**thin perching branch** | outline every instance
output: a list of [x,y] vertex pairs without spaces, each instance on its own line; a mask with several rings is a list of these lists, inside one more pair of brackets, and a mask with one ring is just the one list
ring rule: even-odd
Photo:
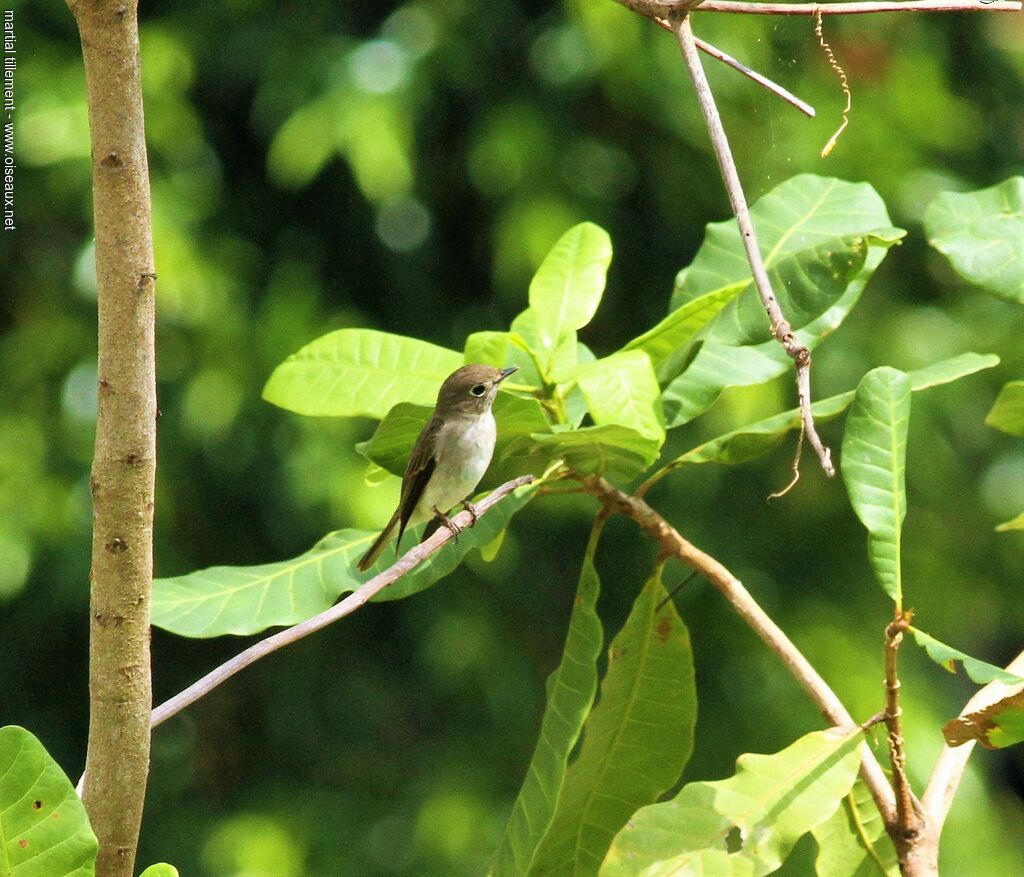
[[[786,635],[764,611],[736,577],[722,564],[690,543],[655,510],[642,499],[626,494],[599,476],[581,476],[580,481],[585,490],[601,502],[605,508],[629,517],[660,546],[662,553],[676,558],[706,578],[727,600],[748,625],[776,655],[827,720],[838,727],[857,724],[832,689]],[[873,753],[864,746],[860,773],[887,825],[892,824],[896,813],[893,791]]]
[[772,288],[758,245],[746,200],[725,131],[699,57],[688,15],[673,15],[670,20],[700,105],[741,235],[756,287],[768,316],[772,334],[795,363],[798,400],[803,430],[819,458],[822,468],[830,478],[835,473],[829,449],[824,446],[816,430],[811,409],[810,378],[810,350],[798,341],[792,328],[782,312]]
[[814,16],[819,9],[822,15],[848,15],[899,12],[1020,12],[1023,4],[1010,0],[999,0],[989,3],[978,0],[888,0],[877,2],[867,0],[863,2],[801,3],[747,2],[743,0],[707,0],[694,6],[688,0],[615,0],[647,17],[664,17],[673,12],[682,12],[689,8],[705,12],[744,14]]
[[[235,674],[278,649],[297,641],[356,611],[381,591],[411,571],[455,536],[447,527],[440,527],[430,538],[412,548],[397,562],[365,583],[338,603],[315,616],[263,639],[233,657],[152,711],[151,727],[155,727],[206,695]],[[503,484],[474,506],[476,519],[481,517],[514,490],[534,480],[532,475],[524,475]],[[466,510],[454,517],[453,522],[458,529],[474,524],[473,511]]]

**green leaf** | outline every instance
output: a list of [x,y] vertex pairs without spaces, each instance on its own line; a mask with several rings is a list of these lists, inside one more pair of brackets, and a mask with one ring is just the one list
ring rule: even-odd
[[665,435],[659,400],[660,388],[649,357],[642,349],[619,352],[580,367],[577,373],[577,381],[594,422],[599,425],[616,424],[631,428],[644,437],[662,442]]
[[626,344],[622,350],[642,350],[647,353],[657,368],[671,360],[680,351],[684,351],[706,325],[731,301],[742,291],[743,285],[738,283],[699,296],[677,308],[654,327]]
[[558,875],[596,875],[612,840],[637,808],[652,803],[676,782],[691,753],[697,702],[689,634],[670,600],[657,609],[666,596],[659,569],[640,593],[624,626],[609,648],[608,670],[601,684],[600,698],[586,722],[579,757],[569,766],[553,823],[537,853],[531,874]]
[[381,418],[395,405],[401,402],[433,406],[442,381],[463,364],[463,358],[459,353],[412,338],[366,329],[341,329],[320,337],[293,354],[274,370],[263,391],[264,400],[299,414],[315,416],[363,416]]
[[960,661],[969,678],[977,684],[986,684],[994,680],[1010,685],[1024,682],[1023,678],[996,666],[972,657],[934,638],[915,627],[909,629],[918,645],[923,648],[931,659],[951,673],[956,673],[956,662]]
[[948,746],[955,747],[973,740],[988,748],[1002,748],[1024,741],[1024,691],[1018,691],[980,710],[961,715],[950,721],[943,728],[943,734]]
[[982,287],[994,295],[1012,302],[1024,303],[1024,177],[1016,176],[990,188],[968,193],[945,192],[937,196],[927,208],[924,219],[925,230],[930,243],[948,258],[957,272],[968,281]]
[[[811,349],[837,328],[859,298],[862,289],[885,254],[905,233],[892,227],[883,201],[870,186],[801,174],[781,184],[756,202],[752,211],[760,245],[782,309],[796,330],[798,341]],[[733,220],[709,225],[705,240],[692,265],[680,272],[672,302],[673,309],[715,291],[732,290],[738,283],[744,290],[710,325],[705,343],[684,372],[669,383],[663,395],[668,427],[684,424],[708,409],[726,387],[764,383],[791,368],[791,362],[776,341],[749,345],[750,340],[767,337],[768,322],[754,288],[739,233]],[[746,338],[745,347],[736,343]]]
[[511,359],[509,351],[511,340],[511,333],[499,331],[481,331],[469,335],[464,346],[464,358],[465,364],[481,363],[501,368],[514,364]]
[[1014,518],[1000,524],[995,529],[999,532],[1003,532],[1015,530],[1024,530],[1024,511]]
[[[350,592],[395,561],[394,549],[388,549],[369,573],[360,573],[355,565],[376,537],[377,532],[346,529],[329,533],[307,552],[293,559],[249,567],[213,567],[177,577],[154,580],[152,612],[154,625],[183,636],[202,638],[228,634],[245,635],[258,633],[269,627],[296,624],[330,607],[340,595]],[[429,587],[456,568],[469,551],[490,544],[514,514],[534,497],[537,488],[529,485],[501,501],[475,524],[373,599],[380,601],[399,599]],[[405,551],[414,544],[416,535],[402,540]]]
[[11,725],[0,728],[0,872],[5,877],[91,877],[94,873],[98,844],[91,828],[83,805],[69,780],[38,739],[24,728]]
[[868,530],[868,554],[877,577],[886,593],[897,603],[902,602],[900,533],[906,510],[905,473],[906,444],[911,402],[911,383],[907,374],[884,366],[870,371],[859,383],[845,429],[842,447],[841,470],[851,503],[858,517]]
[[557,242],[545,258],[530,284],[529,295],[530,308],[536,315],[541,349],[552,352],[564,335],[588,324],[596,311],[604,289],[607,271],[613,253],[609,235],[594,223],[584,222],[568,230]]
[[986,425],[1015,436],[1024,436],[1024,381],[1012,381],[1003,385],[995,402],[985,421]]
[[565,777],[567,762],[590,710],[597,687],[596,661],[602,647],[603,633],[595,608],[601,584],[590,559],[584,561],[574,603],[562,659],[559,666],[547,681],[547,704],[541,724],[539,737],[523,784],[515,803],[490,871],[496,877],[527,874],[539,845],[550,825]]
[[[399,477],[403,476],[409,455],[420,432],[433,413],[434,408],[400,403],[387,413],[369,440],[356,445],[356,450],[376,465]],[[506,481],[511,467],[501,465],[505,450],[517,438],[548,430],[549,423],[536,399],[523,398],[503,392],[496,397],[493,410],[497,426],[497,439],[494,460],[483,483],[494,483],[496,477]],[[525,470],[514,474],[525,474]]]
[[[703,443],[678,457],[671,465],[697,464],[710,462],[728,464],[747,462],[769,452],[780,444],[787,433],[800,427],[801,419],[799,408],[790,410],[760,421],[743,426]],[[907,373],[914,393],[950,382],[999,364],[999,357],[990,354],[965,353]],[[854,400],[855,392],[851,390],[814,403],[812,407],[816,423],[826,422],[844,412]]]
[[550,459],[562,459],[571,468],[581,474],[600,474],[617,481],[628,481],[652,464],[657,458],[661,442],[645,437],[634,430],[623,426],[609,424],[553,433],[535,433],[530,437],[531,443]]
[[143,871],[140,877],[179,877],[179,871],[173,866],[166,863],[158,863],[150,866]]
[[830,818],[812,830],[819,849],[815,865],[817,877],[899,877],[900,873],[896,851],[887,833],[879,811],[867,787],[858,779],[841,805]]
[[510,334],[512,357],[521,370],[526,383],[539,387],[550,383],[570,380],[575,374],[578,361],[577,335],[575,330],[565,330],[550,349],[546,345],[539,328],[539,317],[532,308],[527,308],[512,321]]
[[[859,728],[833,729],[808,734],[774,755],[745,754],[738,759],[736,775],[723,781],[689,783],[671,800],[639,809],[616,837],[600,872],[601,877],[630,877],[634,875],[723,873],[756,876],[770,873],[780,865],[800,837],[830,817],[852,786],[859,766],[862,734]],[[729,853],[733,840],[738,828],[740,848]]]

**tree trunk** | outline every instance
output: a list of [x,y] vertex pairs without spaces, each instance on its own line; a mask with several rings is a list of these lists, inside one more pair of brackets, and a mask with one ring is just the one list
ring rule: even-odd
[[136,0],[68,0],[80,32],[87,86],[92,158],[98,306],[98,418],[92,474],[93,526],[90,615],[90,723],[83,799],[100,844],[97,877],[132,877],[149,766],[151,694],[149,643],[153,508],[156,455],[156,405],[154,339],[154,277],[149,186],[140,73]]

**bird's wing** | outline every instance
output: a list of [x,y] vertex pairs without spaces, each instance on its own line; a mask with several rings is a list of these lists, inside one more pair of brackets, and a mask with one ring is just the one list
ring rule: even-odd
[[399,544],[405,528],[436,466],[436,458],[433,453],[437,437],[445,421],[435,415],[420,433],[404,473],[399,508],[399,517],[400,523],[398,537]]

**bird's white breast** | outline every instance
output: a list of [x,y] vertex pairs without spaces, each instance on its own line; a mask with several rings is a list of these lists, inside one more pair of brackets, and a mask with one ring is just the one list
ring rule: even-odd
[[482,414],[452,418],[439,431],[435,445],[435,469],[416,508],[414,518],[426,520],[433,516],[433,507],[445,512],[469,497],[481,480],[491,460],[496,440],[496,424],[492,413],[488,410]]

